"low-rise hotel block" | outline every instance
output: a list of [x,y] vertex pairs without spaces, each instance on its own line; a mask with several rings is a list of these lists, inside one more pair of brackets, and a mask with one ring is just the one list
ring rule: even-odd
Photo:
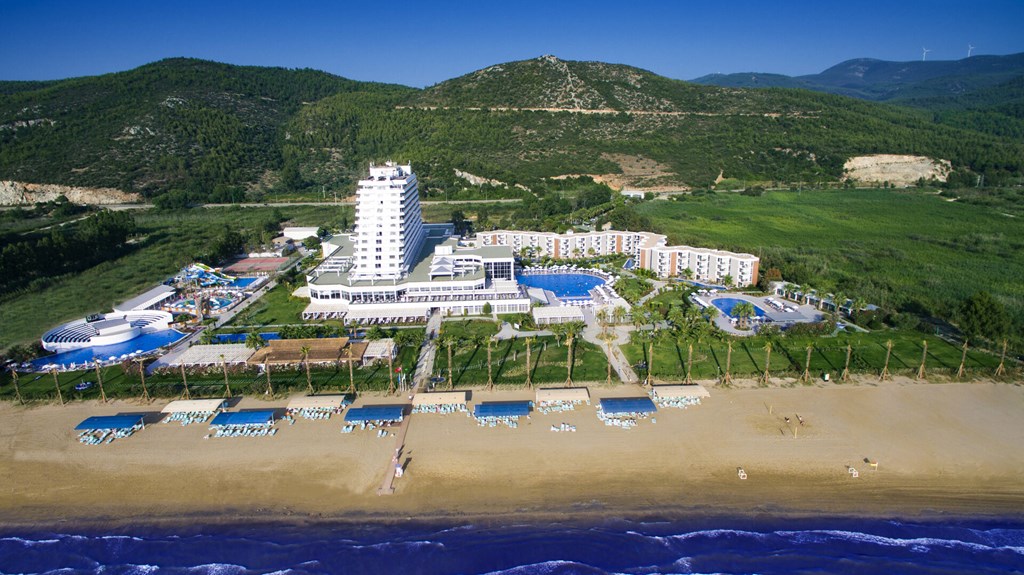
[[660,278],[687,276],[696,281],[718,284],[724,282],[727,276],[731,277],[734,285],[744,287],[756,283],[759,269],[759,258],[753,255],[691,246],[666,246],[666,236],[653,233],[610,230],[576,233],[571,231],[564,233],[500,230],[478,233],[477,240],[482,246],[508,246],[516,254],[527,257],[550,257],[554,259],[584,259],[590,256],[626,254],[634,258],[635,266],[653,271]]

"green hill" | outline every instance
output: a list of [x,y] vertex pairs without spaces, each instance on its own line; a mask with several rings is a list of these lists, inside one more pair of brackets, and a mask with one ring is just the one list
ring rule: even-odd
[[190,59],[168,59],[122,73],[42,83],[0,83],[0,178],[32,182],[116,187],[155,196],[180,188],[192,199],[238,201],[251,188],[298,191],[325,185],[345,192],[368,161],[390,158],[414,161],[428,188],[455,183],[454,169],[509,183],[537,184],[542,178],[573,173],[619,175],[625,184],[651,186],[708,186],[720,175],[747,181],[790,182],[827,182],[841,179],[843,162],[851,156],[876,153],[918,154],[951,160],[957,166],[988,174],[987,182],[1021,172],[1024,148],[1015,134],[983,134],[965,122],[941,126],[930,113],[804,90],[775,88],[760,90],[711,87],[670,79],[633,67],[595,62],[575,62],[546,57],[497,65],[423,89],[354,81],[317,71],[235,66]]
[[397,88],[352,81],[319,71],[237,66],[181,58],[159,61],[127,72],[42,83],[4,83],[6,95],[0,97],[0,177],[22,181],[117,187],[128,190],[156,193],[179,186],[208,191],[216,187],[255,181],[266,170],[279,168],[283,161],[279,144],[281,126],[303,105],[332,94],[362,90],[388,90]]

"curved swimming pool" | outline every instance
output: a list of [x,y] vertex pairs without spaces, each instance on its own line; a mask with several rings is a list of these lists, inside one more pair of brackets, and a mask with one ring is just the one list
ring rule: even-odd
[[526,274],[517,276],[517,281],[522,285],[551,291],[560,298],[590,299],[590,290],[605,283],[604,279],[593,275],[582,273],[558,273],[556,274]]
[[186,335],[173,329],[143,334],[133,339],[121,343],[104,346],[92,346],[63,352],[39,358],[29,362],[35,370],[43,369],[45,365],[54,364],[68,368],[72,364],[79,366],[85,363],[94,361],[98,358],[105,361],[113,361],[119,359],[126,359],[131,354],[136,356],[136,352],[144,354],[176,342]]
[[750,303],[754,306],[755,317],[764,317],[767,313],[757,305],[752,303],[742,299],[725,297],[712,299],[710,303],[720,310],[723,313],[731,317],[739,317],[732,313],[735,306],[741,303]]

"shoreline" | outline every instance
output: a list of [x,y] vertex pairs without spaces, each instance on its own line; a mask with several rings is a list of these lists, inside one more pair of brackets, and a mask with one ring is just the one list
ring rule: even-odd
[[[550,523],[593,524],[614,520],[712,523],[717,520],[856,520],[1024,522],[1024,421],[1018,415],[1024,392],[1019,384],[926,384],[898,380],[893,383],[814,387],[711,387],[712,398],[687,410],[665,409],[630,431],[600,425],[591,406],[560,414],[534,414],[517,429],[481,428],[465,415],[413,415],[406,444],[410,467],[394,495],[375,495],[395,445],[369,433],[339,434],[340,420],[296,422],[272,438],[202,439],[207,427],[152,424],[133,437],[102,446],[84,446],[75,441],[71,427],[84,416],[139,407],[131,403],[20,407],[0,404],[0,519],[5,529],[168,527],[249,525],[370,526]],[[787,435],[779,413],[800,413],[808,422],[798,435]],[[636,386],[600,388],[600,395],[638,395]],[[563,420],[579,427],[578,433],[551,433],[547,427]],[[506,398],[527,392],[474,392],[474,400]],[[860,466],[860,479],[849,478],[843,464]],[[875,472],[859,461],[868,457],[882,462]],[[736,465],[742,465],[751,477],[743,481],[736,478]],[[386,399],[371,396],[362,400],[377,404]]]

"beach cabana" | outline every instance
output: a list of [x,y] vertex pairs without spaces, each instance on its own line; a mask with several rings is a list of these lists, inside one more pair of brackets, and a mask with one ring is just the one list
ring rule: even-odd
[[347,423],[360,423],[384,421],[388,421],[395,422],[402,421],[406,405],[379,405],[377,406],[366,406],[358,408],[350,408],[345,415],[344,421]]
[[[298,365],[306,361],[313,365],[337,364],[347,360],[351,351],[353,359],[357,360],[361,358],[362,350],[354,346],[349,347],[349,339],[345,337],[334,338],[291,339],[267,341],[268,345],[255,352],[248,358],[247,363],[251,366],[260,366],[264,364],[272,366],[283,366]],[[303,349],[308,350],[308,355],[303,353]]]
[[172,414],[177,413],[212,413],[220,410],[226,407],[226,400],[222,399],[199,399],[195,400],[175,400],[166,405],[160,412]]
[[247,360],[254,354],[254,350],[249,348],[244,344],[201,344],[189,347],[180,355],[168,361],[168,365],[172,367],[202,367],[219,366],[225,364],[233,366],[246,364]]
[[305,409],[324,410],[336,410],[341,408],[347,404],[346,395],[329,395],[307,396],[296,397],[289,401],[287,408],[290,411]]
[[657,411],[657,408],[651,399],[647,397],[633,397],[631,398],[604,398],[600,400],[600,404],[602,412],[607,415],[622,415],[636,413],[653,413]]
[[697,399],[710,397],[709,392],[702,386],[698,384],[688,384],[686,385],[659,385],[653,387],[653,392],[655,397],[661,399],[672,399],[695,398]]
[[569,402],[590,402],[590,397],[588,389],[584,387],[578,388],[558,388],[538,389],[536,393],[536,402],[539,404]]
[[87,418],[74,428],[78,431],[117,430],[131,429],[138,425],[144,426],[144,414],[121,414],[112,416],[95,416]]
[[217,415],[210,424],[212,426],[268,426],[274,424],[274,410],[252,410],[254,411],[234,412],[223,412]]
[[413,406],[419,406],[456,405],[465,405],[467,402],[467,392],[463,391],[449,391],[445,392],[417,393],[413,398]]
[[530,415],[530,401],[511,401],[509,402],[489,402],[477,404],[474,408],[474,417],[478,418],[489,417],[516,417]]

